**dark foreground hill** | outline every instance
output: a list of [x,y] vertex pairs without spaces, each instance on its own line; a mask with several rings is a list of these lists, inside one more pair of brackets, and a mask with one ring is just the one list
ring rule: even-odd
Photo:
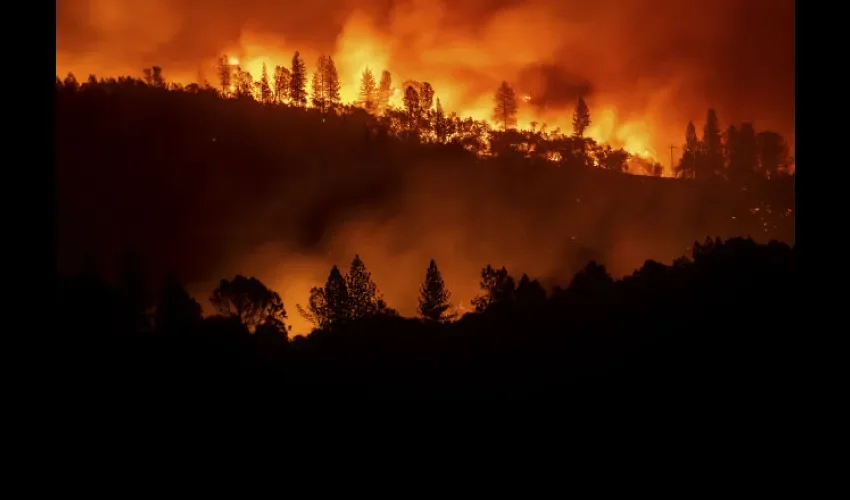
[[[786,349],[800,334],[798,251],[778,242],[762,246],[744,238],[697,246],[692,260],[683,258],[670,267],[650,261],[631,276],[614,282],[601,266],[591,264],[575,276],[570,286],[547,294],[533,282],[525,281],[491,296],[491,303],[480,313],[468,314],[453,323],[444,325],[397,317],[367,318],[291,340],[275,331],[250,333],[236,318],[214,317],[136,336],[103,327],[113,311],[107,289],[78,281],[66,288],[62,317],[68,318],[66,328],[87,355],[74,360],[87,377],[86,391],[118,391],[128,395],[143,388],[192,393],[236,387],[272,389],[281,397],[336,394],[394,397],[539,396],[568,399],[584,391],[659,393],[678,398],[710,393],[718,397],[756,397],[783,387],[785,372],[796,362]],[[81,314],[76,304],[88,304],[88,314]]]

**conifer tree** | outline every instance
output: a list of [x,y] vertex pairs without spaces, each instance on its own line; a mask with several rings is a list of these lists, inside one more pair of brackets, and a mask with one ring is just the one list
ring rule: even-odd
[[698,179],[706,179],[723,172],[724,159],[721,133],[716,112],[712,107],[707,112],[706,122],[704,127],[702,143],[704,156],[704,162],[697,162],[697,170],[696,174]]
[[280,66],[275,66],[274,85],[274,97],[276,102],[279,103],[286,101],[289,97],[290,83],[291,73],[287,68]]
[[591,124],[589,108],[583,98],[579,97],[577,102],[575,108],[572,120],[573,135],[578,138],[583,138],[586,130]]
[[689,121],[686,130],[686,142],[683,148],[683,154],[676,169],[678,177],[689,179],[694,179],[696,175],[697,165],[701,160],[701,145],[698,139],[695,127],[692,121]]
[[340,89],[341,87],[337,70],[332,57],[328,56],[325,69],[326,71],[326,101],[327,105],[331,110],[337,107],[341,104]]
[[375,315],[379,312],[379,301],[381,298],[377,286],[371,278],[371,273],[366,269],[365,265],[358,255],[355,255],[350,267],[349,272],[345,277],[351,310],[349,315],[353,319],[358,319]]
[[503,81],[496,93],[494,99],[494,106],[493,117],[495,121],[502,124],[504,132],[516,125],[517,121],[516,117],[518,108],[516,97],[514,90],[509,86],[507,82]]
[[370,69],[367,67],[364,71],[361,78],[361,83],[359,97],[359,104],[368,112],[374,112],[376,107],[376,83],[373,75]]
[[273,94],[268,75],[267,66],[263,61],[261,78],[257,85],[260,99],[263,104],[270,104],[272,101]]
[[307,80],[305,63],[297,50],[292,58],[292,67],[290,79],[290,84],[289,97],[292,105],[300,107],[305,107],[307,103],[307,95],[306,86]]
[[222,96],[227,97],[231,95],[233,90],[232,81],[232,66],[231,66],[227,55],[222,55],[218,62],[217,68],[218,72],[219,82],[221,86],[221,92]]
[[327,281],[324,287],[315,287],[311,289],[308,307],[303,309],[300,305],[296,306],[300,314],[318,328],[325,329],[332,328],[344,323],[351,318],[351,306],[345,279],[340,272],[338,267],[334,265],[331,270]]
[[327,56],[320,54],[316,68],[313,73],[312,82],[311,102],[312,106],[318,108],[323,112],[326,110],[327,102],[326,97],[328,84],[326,80],[327,74]]
[[426,320],[441,323],[447,323],[454,319],[456,315],[449,312],[451,307],[450,300],[451,294],[446,288],[440,273],[434,260],[432,259],[427,270],[425,280],[422,284],[420,289],[419,306],[418,310],[421,317]]

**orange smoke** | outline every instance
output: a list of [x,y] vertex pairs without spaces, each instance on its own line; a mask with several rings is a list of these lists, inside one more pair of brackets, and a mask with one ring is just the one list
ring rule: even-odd
[[[699,128],[708,106],[716,106],[723,124],[755,120],[758,127],[776,129],[793,143],[793,0],[720,0],[707,7],[674,0],[643,0],[586,2],[532,0],[511,2],[479,0],[458,4],[444,0],[399,0],[366,2],[339,0],[302,5],[298,9],[270,0],[192,2],[177,0],[66,0],[57,4],[57,73],[75,72],[77,76],[130,74],[139,75],[143,67],[162,65],[167,79],[183,83],[205,80],[216,86],[215,60],[226,53],[258,79],[263,64],[289,66],[294,52],[299,49],[311,72],[320,53],[331,53],[340,74],[342,99],[348,103],[357,99],[360,75],[367,66],[377,75],[388,68],[396,85],[407,80],[431,82],[445,110],[480,119],[490,119],[493,93],[503,79],[531,99],[521,102],[517,124],[525,129],[532,122],[570,131],[572,104],[581,93],[592,110],[591,137],[640,155],[658,159],[669,173],[669,146],[682,144],[686,122],[693,119]],[[556,68],[528,90],[523,73],[533,64]],[[760,33],[747,39],[748,50],[718,45],[747,31]],[[571,78],[588,83],[566,91],[558,78]],[[771,17],[766,21],[756,5],[766,3]],[[399,105],[401,92],[396,92],[391,103]]]

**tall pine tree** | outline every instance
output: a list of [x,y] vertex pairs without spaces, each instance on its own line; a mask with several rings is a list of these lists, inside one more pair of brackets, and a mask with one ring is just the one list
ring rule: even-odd
[[493,117],[496,122],[502,124],[503,131],[507,131],[508,129],[516,126],[517,122],[516,114],[517,116],[518,107],[515,92],[509,85],[504,80],[498,89],[494,97],[494,104]]
[[591,125],[590,112],[588,106],[582,97],[579,97],[574,110],[572,121],[573,135],[578,138],[583,138],[586,130]]
[[263,104],[270,104],[272,101],[273,93],[271,87],[266,63],[263,61],[262,69],[262,73],[261,78],[257,85],[260,99]]
[[441,323],[446,323],[452,321],[456,315],[450,312],[451,306],[450,300],[451,296],[450,292],[446,288],[444,282],[434,260],[432,259],[427,270],[425,280],[422,284],[420,289],[419,306],[418,310],[421,317],[426,320]]
[[292,105],[300,107],[305,107],[307,103],[307,94],[306,87],[307,79],[306,66],[298,51],[293,55],[290,82],[289,98]]
[[336,265],[331,270],[327,281],[324,287],[315,287],[311,289],[308,305],[306,309],[297,304],[296,308],[302,316],[320,329],[331,329],[348,321],[351,317],[351,306],[346,281]]
[[376,285],[372,279],[371,274],[366,268],[359,255],[356,254],[350,266],[349,272],[345,277],[349,300],[350,308],[350,317],[353,319],[359,319],[372,316],[378,313],[382,303],[380,294]]
[[692,121],[689,121],[686,130],[686,141],[683,147],[683,154],[676,168],[677,175],[682,178],[689,179],[694,179],[696,176],[697,166],[701,161],[701,145],[697,136],[696,130]]
[[326,98],[327,92],[326,90],[327,86],[326,76],[327,78],[327,56],[323,55],[320,55],[316,67],[313,74],[312,81],[311,104],[323,112],[326,110],[327,102]]
[[724,160],[722,138],[720,127],[716,112],[712,107],[707,112],[706,122],[704,128],[702,141],[704,157],[704,162],[697,162],[697,170],[696,175],[698,179],[704,180],[723,173]]
[[277,103],[285,102],[289,97],[291,72],[287,68],[280,66],[275,66],[274,85],[274,98]]
[[359,103],[366,111],[371,113],[375,111],[376,105],[376,95],[377,89],[375,80],[371,70],[367,67],[364,71],[361,78],[361,83],[359,97]]

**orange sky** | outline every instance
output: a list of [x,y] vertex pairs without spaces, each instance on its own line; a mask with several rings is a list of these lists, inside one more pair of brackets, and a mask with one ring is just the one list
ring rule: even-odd
[[572,104],[583,93],[592,110],[591,136],[638,153],[650,153],[669,170],[671,144],[680,145],[689,118],[700,127],[708,105],[716,106],[723,127],[732,122],[754,120],[757,127],[775,129],[787,137],[793,148],[794,61],[794,0],[719,0],[706,4],[683,0],[464,0],[316,0],[299,4],[269,0],[57,0],[57,73],[75,72],[82,80],[88,75],[140,74],[143,67],[159,64],[172,81],[214,80],[213,63],[223,53],[236,56],[256,75],[263,62],[289,65],[293,51],[301,50],[311,72],[319,53],[333,53],[341,76],[343,100],[355,99],[359,75],[367,65],[376,73],[389,68],[396,84],[409,79],[431,82],[446,109],[478,118],[489,118],[493,92],[503,78],[534,99],[519,110],[520,127],[534,121],[568,129]]

